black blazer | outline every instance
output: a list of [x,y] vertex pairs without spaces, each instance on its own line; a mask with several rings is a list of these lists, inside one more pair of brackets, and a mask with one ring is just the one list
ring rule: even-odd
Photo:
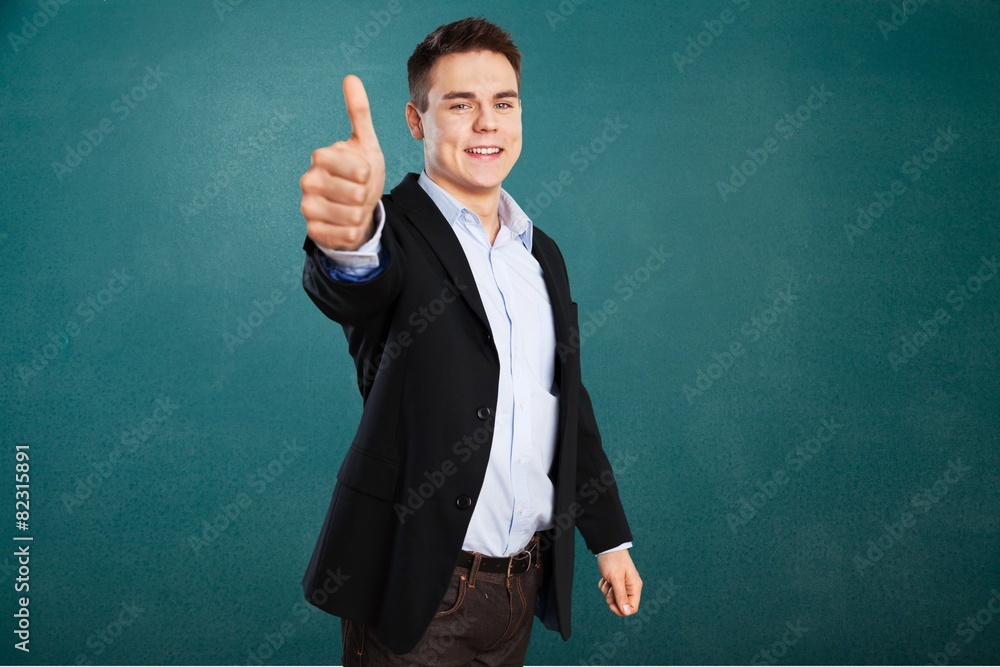
[[[341,324],[358,371],[358,385],[365,404],[360,424],[338,472],[329,507],[302,583],[307,601],[324,611],[370,625],[382,643],[399,654],[411,650],[425,632],[447,590],[485,476],[497,402],[500,365],[487,316],[463,248],[448,223],[417,181],[417,174],[410,173],[383,199],[386,215],[381,241],[389,257],[384,272],[367,282],[333,281],[320,265],[321,251],[307,235],[303,285],[310,298],[327,317]],[[613,478],[588,395],[581,382],[577,304],[572,301],[564,260],[555,242],[535,226],[531,253],[539,261],[553,308],[557,346],[554,375],[559,394],[559,439],[550,477],[554,481],[557,525],[542,534],[543,581],[535,611],[546,627],[569,639],[572,580],[574,569],[574,524],[579,528],[589,550],[595,554],[633,539],[615,485],[602,484]]]

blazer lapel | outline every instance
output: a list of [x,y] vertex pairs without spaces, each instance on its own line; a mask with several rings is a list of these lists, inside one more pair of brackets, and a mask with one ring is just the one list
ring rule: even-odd
[[562,387],[563,350],[565,346],[571,346],[571,333],[568,328],[571,320],[567,314],[568,310],[572,308],[572,304],[555,279],[555,275],[560,275],[553,265],[554,261],[551,253],[541,251],[544,244],[538,243],[539,238],[536,233],[532,243],[532,254],[536,259],[541,267],[544,281],[549,294],[553,314],[556,345],[554,367],[554,382],[557,387]]
[[[453,283],[465,286],[475,286],[476,283],[464,251],[453,231],[439,210],[417,181],[418,175],[411,172],[390,192],[394,201],[410,214],[409,218],[428,243],[445,267]],[[477,287],[476,289],[456,289],[461,295],[489,330],[490,325]]]
[[[448,272],[453,282],[462,285],[476,285],[475,280],[461,244],[438,208],[418,183],[418,174],[410,172],[391,192],[393,200],[409,213],[410,220],[427,241]],[[567,310],[571,307],[568,298],[555,278],[562,273],[555,267],[552,252],[547,252],[545,243],[539,243],[540,237],[536,234],[533,240],[531,253],[540,264],[552,307],[557,344],[570,345],[570,337]],[[458,290],[486,327],[491,328],[478,289],[466,289]],[[561,358],[557,353],[556,366],[560,366]]]

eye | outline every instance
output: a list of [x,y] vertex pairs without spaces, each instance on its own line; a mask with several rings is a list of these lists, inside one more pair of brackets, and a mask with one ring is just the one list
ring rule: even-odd
[[456,109],[460,107],[467,107],[470,105],[463,103],[459,103],[454,105],[453,105],[449,108],[454,109]]
[[506,102],[501,102],[496,105],[499,107],[511,109],[514,108],[510,103]]

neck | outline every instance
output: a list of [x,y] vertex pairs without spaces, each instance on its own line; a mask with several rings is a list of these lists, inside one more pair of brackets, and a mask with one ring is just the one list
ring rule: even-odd
[[436,184],[477,215],[482,223],[491,244],[499,231],[500,225],[498,215],[501,185],[489,189],[471,191],[458,188],[445,179],[440,179],[428,172],[428,177]]

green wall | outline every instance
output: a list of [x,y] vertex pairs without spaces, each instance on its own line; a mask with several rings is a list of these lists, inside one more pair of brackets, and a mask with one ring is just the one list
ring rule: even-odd
[[[628,620],[612,616],[599,595],[596,565],[579,538],[572,639],[568,644],[536,622],[528,662],[549,664],[788,663],[990,663],[1000,657],[998,253],[1000,19],[997,2],[573,2],[300,2],[5,1],[0,10],[0,176],[2,180],[0,385],[8,546],[0,557],[6,664],[131,664],[338,663],[339,619],[307,608],[299,585],[362,406],[342,330],[311,305],[300,284],[304,231],[298,182],[312,151],[350,133],[339,82],[350,71],[365,80],[391,184],[422,166],[422,150],[405,128],[406,57],[434,26],[469,15],[485,15],[511,30],[523,52],[524,150],[505,187],[561,246],[581,313],[583,370],[634,533],[633,558],[645,582],[641,612]],[[30,655],[14,650],[18,570],[15,535],[30,535]],[[29,445],[31,518],[24,532],[14,527],[15,446]]]

